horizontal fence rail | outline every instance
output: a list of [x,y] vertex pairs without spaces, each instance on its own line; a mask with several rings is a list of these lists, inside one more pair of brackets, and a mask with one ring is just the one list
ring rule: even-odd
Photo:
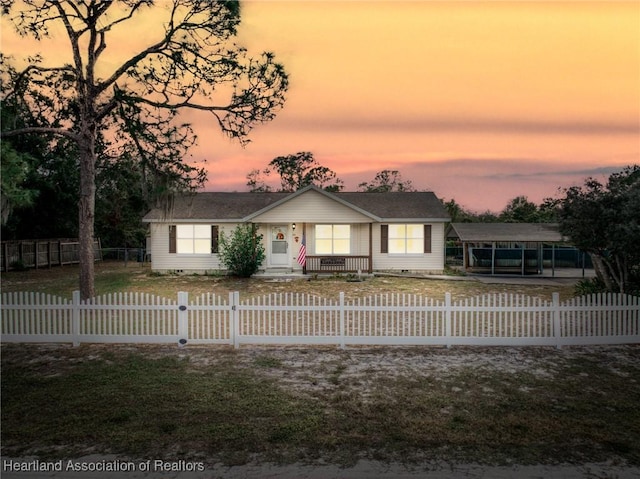
[[347,300],[342,292],[336,300],[298,293],[280,293],[241,299],[239,292],[232,292],[226,297],[208,293],[190,298],[187,292],[179,292],[175,300],[144,293],[116,293],[81,301],[79,292],[74,292],[72,300],[40,293],[1,293],[1,333],[3,342],[57,342],[140,343],[227,344],[238,347],[242,344],[331,344],[343,347],[347,345],[514,345],[545,345],[549,346],[640,343],[640,297],[621,294],[597,294],[560,301],[558,293],[554,293],[551,301],[520,294],[490,294],[453,301],[449,292],[443,301],[412,294],[383,294]]

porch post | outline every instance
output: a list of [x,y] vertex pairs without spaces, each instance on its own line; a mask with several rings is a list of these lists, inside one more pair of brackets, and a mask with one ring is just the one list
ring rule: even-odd
[[463,241],[462,246],[463,244],[463,269],[465,272],[469,270],[470,266],[469,253],[469,243]]
[[492,242],[492,246],[491,265],[491,275],[495,275],[495,271],[496,251],[496,241]]
[[373,267],[373,256],[372,249],[373,227],[373,223],[369,222],[369,246],[368,273],[372,275]]

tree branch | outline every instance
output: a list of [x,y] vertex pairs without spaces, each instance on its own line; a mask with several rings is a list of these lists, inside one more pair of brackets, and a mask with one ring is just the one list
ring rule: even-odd
[[76,73],[75,69],[70,65],[66,65],[62,67],[44,67],[37,65],[29,65],[22,71],[16,75],[15,79],[12,83],[14,88],[8,91],[4,91],[4,98],[8,98],[12,97],[30,74],[32,71],[36,71],[40,73],[46,73],[59,72],[57,73],[68,72],[74,74]]
[[58,135],[66,137],[76,142],[80,140],[80,136],[68,130],[59,128],[47,127],[26,127],[8,131],[4,131],[0,132],[0,137],[4,138],[16,136],[24,134],[35,133],[41,133]]

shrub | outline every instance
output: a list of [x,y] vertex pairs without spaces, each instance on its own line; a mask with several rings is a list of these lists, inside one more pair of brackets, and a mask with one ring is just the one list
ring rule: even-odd
[[575,287],[575,295],[577,296],[588,295],[608,291],[603,281],[597,277],[592,278],[580,280]]
[[262,241],[262,235],[256,234],[256,226],[248,223],[239,225],[232,231],[229,238],[221,231],[219,243],[220,249],[219,255],[222,262],[227,268],[232,275],[243,277],[249,277],[258,271],[265,258],[265,251]]

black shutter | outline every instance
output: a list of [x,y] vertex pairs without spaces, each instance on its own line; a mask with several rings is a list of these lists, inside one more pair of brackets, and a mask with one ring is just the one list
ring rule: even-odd
[[219,243],[218,239],[219,233],[219,227],[216,225],[212,225],[211,230],[211,252],[214,253],[218,253],[219,251]]
[[177,236],[176,225],[169,225],[169,253],[176,253]]
[[381,239],[380,252],[383,253],[388,253],[388,225],[381,225]]
[[431,253],[432,251],[432,226],[430,225],[424,225],[424,253]]

